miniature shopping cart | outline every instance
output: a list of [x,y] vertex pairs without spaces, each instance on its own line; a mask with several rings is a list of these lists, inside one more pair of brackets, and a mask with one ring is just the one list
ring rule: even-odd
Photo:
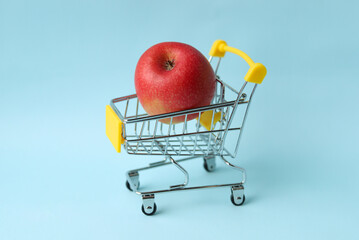
[[[114,99],[106,107],[106,133],[116,150],[120,153],[122,144],[128,154],[145,155],[158,155],[163,156],[164,160],[150,164],[146,167],[128,171],[126,185],[128,189],[143,197],[142,212],[147,215],[156,213],[155,194],[177,191],[223,187],[231,188],[231,200],[234,205],[239,206],[245,202],[244,185],[246,177],[244,169],[229,162],[226,158],[234,158],[238,152],[239,144],[247,114],[253,95],[258,84],[262,82],[266,74],[266,68],[260,63],[256,63],[245,53],[235,48],[228,46],[223,40],[216,40],[211,48],[209,62],[217,58],[217,65],[215,62],[215,73],[217,77],[215,94],[211,104],[207,106],[180,111],[156,115],[148,115],[142,108],[135,94]],[[180,164],[180,162],[200,157],[204,159],[204,168],[210,172],[214,170],[216,166],[215,158],[217,157],[230,167],[241,172],[241,179],[236,183],[196,186],[188,187],[189,174]],[[164,189],[151,191],[141,191],[139,184],[139,172],[164,165],[175,165],[184,175],[184,182]],[[245,80],[239,91],[225,83],[218,75],[218,69],[222,58],[226,52],[232,52],[243,58],[250,66],[249,70],[245,76]],[[183,117],[185,122],[172,124],[172,120],[176,117]],[[188,116],[198,115],[196,120],[187,121]],[[169,124],[161,123],[162,119],[170,119]],[[179,159],[176,157],[184,157]]]

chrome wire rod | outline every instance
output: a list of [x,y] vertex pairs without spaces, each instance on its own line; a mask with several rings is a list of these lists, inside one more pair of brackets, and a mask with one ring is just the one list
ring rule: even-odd
[[185,176],[185,179],[183,184],[173,185],[169,187],[171,188],[182,188],[186,186],[188,184],[189,180],[189,175],[187,171],[172,158],[173,157],[168,156],[168,157],[172,163],[173,164],[179,169],[180,169]]
[[241,127],[241,131],[239,133],[235,149],[234,154],[234,156],[236,156],[238,152],[240,140],[242,135],[243,130],[242,132],[242,130],[244,127],[246,120],[248,111],[250,106],[251,100],[253,96],[257,86],[257,84],[255,84],[253,88],[247,104],[243,119]]
[[226,160],[222,155],[221,157],[222,159],[225,163],[226,164],[231,167],[242,172],[242,179],[241,184],[244,184],[246,180],[246,173],[245,169],[235,165]]

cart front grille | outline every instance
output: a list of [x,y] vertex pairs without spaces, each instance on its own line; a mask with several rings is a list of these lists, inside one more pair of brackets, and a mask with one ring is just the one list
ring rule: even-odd
[[[202,156],[217,155],[221,152],[222,140],[212,133],[199,133],[199,134],[175,136],[167,137],[169,136],[157,136],[156,139],[152,138],[149,136],[142,136],[142,139],[138,140],[127,140],[125,144],[126,149],[129,154],[150,155],[155,155],[190,156]],[[230,155],[226,149],[223,149],[224,156]]]

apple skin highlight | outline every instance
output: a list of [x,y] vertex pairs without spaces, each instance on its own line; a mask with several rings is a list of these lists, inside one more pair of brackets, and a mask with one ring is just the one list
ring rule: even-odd
[[[146,112],[150,115],[155,115],[184,110],[205,106],[210,104],[214,95],[216,79],[213,69],[205,56],[193,47],[187,44],[176,42],[163,42],[153,46],[143,53],[137,64],[135,72],[135,87],[138,99]],[[185,121],[184,116],[173,118],[173,124]],[[191,120],[199,116],[196,114],[192,114],[187,116],[187,120]],[[159,120],[164,123],[170,123],[170,118]]]

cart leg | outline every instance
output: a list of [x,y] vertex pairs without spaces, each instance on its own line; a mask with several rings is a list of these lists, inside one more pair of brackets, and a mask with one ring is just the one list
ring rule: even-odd
[[139,175],[137,171],[129,171],[127,174],[127,180],[126,184],[127,188],[131,191],[137,191],[139,187]]
[[213,172],[215,170],[216,164],[215,157],[213,156],[207,156],[209,157],[204,157],[204,166],[205,170],[209,172]]
[[142,212],[146,215],[152,215],[156,213],[157,207],[154,200],[154,194],[145,194],[143,195],[142,196],[143,201],[142,208]]
[[245,169],[235,165],[226,160],[222,155],[221,157],[222,159],[225,163],[226,164],[231,167],[241,172],[242,172],[242,180],[240,184],[243,185],[245,183],[246,179],[246,173]]
[[240,185],[236,186],[232,186],[231,191],[231,200],[234,205],[239,206],[243,204],[245,200],[244,189],[243,185]]
[[170,186],[171,189],[178,188],[182,188],[186,186],[188,184],[189,180],[189,175],[187,171],[171,157],[169,155],[168,157],[172,163],[174,165],[183,173],[185,177],[184,182],[183,184],[174,185]]

